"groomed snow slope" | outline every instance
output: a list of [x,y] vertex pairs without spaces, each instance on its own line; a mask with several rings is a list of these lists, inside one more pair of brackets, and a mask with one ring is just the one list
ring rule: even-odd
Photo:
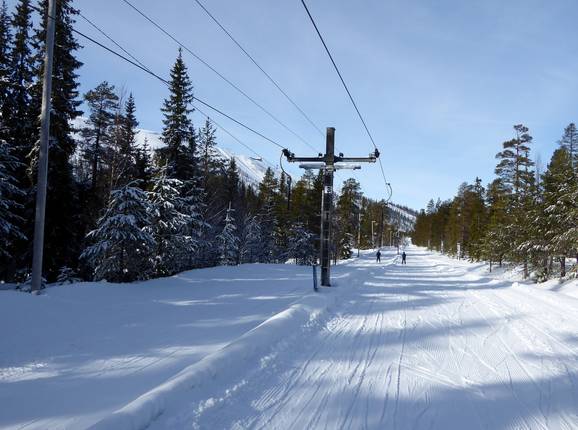
[[402,266],[393,251],[386,250],[379,265],[371,253],[332,268],[335,287],[311,296],[310,268],[281,265],[253,265],[188,272],[175,277],[128,285],[84,284],[50,289],[41,298],[10,291],[0,292],[0,428],[83,429],[97,422],[105,429],[344,429],[477,429],[555,429],[578,428],[578,300],[561,293],[492,277],[484,267],[454,260],[416,248],[408,248],[408,266]]
[[99,283],[85,283],[48,289],[39,297],[13,291],[0,291],[0,429],[81,429],[87,427],[162,383],[186,367],[215,352],[273,315],[283,311],[312,291],[311,268],[288,265],[245,265],[237,267],[223,267],[186,272],[173,277],[126,285]]
[[521,285],[492,278],[481,266],[456,261],[412,247],[408,252],[408,264],[375,264],[371,255],[335,269],[341,302],[319,326],[282,341],[268,354],[225,383],[217,378],[201,390],[192,390],[177,397],[151,425],[151,429],[462,429],[578,429],[578,300],[530,285]]

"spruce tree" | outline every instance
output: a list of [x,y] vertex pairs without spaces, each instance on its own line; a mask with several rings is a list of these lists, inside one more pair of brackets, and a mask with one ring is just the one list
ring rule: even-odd
[[278,236],[278,225],[275,213],[274,203],[272,198],[268,198],[261,210],[259,214],[259,221],[261,233],[261,252],[258,261],[262,263],[273,263],[278,261],[279,252],[277,240]]
[[83,141],[83,155],[90,167],[91,186],[94,192],[97,188],[97,185],[102,188],[105,177],[102,171],[103,167],[108,169],[112,166],[106,164],[110,163],[113,140],[113,128],[118,107],[119,98],[115,92],[115,87],[104,81],[95,88],[87,92],[84,96],[85,101],[89,107],[90,113],[88,120],[88,125],[82,131]]
[[137,175],[137,169],[136,165],[137,155],[136,137],[138,132],[138,121],[136,117],[136,106],[132,92],[128,98],[124,106],[124,113],[119,116],[118,135],[116,136],[115,161],[113,178],[113,182],[118,185],[126,184],[135,180]]
[[225,189],[225,196],[224,194],[225,201],[233,202],[234,208],[238,202],[239,196],[240,181],[239,172],[237,168],[235,157],[233,156],[230,160],[228,164],[226,172]]
[[8,78],[10,87],[8,92],[9,96],[6,100],[2,113],[8,127],[6,139],[15,150],[14,154],[23,165],[18,171],[17,178],[21,184],[28,184],[25,166],[29,154],[32,149],[36,123],[37,120],[32,109],[31,103],[30,88],[34,81],[34,59],[32,53],[30,34],[32,27],[32,8],[29,0],[20,0],[11,21],[14,32],[14,40],[10,54],[10,70]]
[[13,245],[16,240],[26,239],[23,233],[19,227],[22,221],[17,214],[20,204],[17,199],[24,194],[19,187],[18,183],[13,174],[20,164],[16,157],[12,154],[12,150],[6,142],[0,139],[0,264],[0,279],[7,275],[4,271],[10,267],[14,269],[12,260],[16,257],[14,254]]
[[209,192],[210,180],[213,175],[217,174],[223,170],[224,164],[222,159],[216,148],[216,130],[210,118],[207,118],[204,125],[199,132],[198,141],[198,155],[200,174],[203,179],[203,188]]
[[0,131],[0,138],[8,139],[6,125],[4,123],[8,110],[5,106],[8,99],[9,90],[11,62],[10,53],[10,47],[12,43],[11,24],[7,6],[5,0],[3,0],[0,6],[0,110],[2,121]]
[[566,148],[562,147],[554,152],[548,168],[543,177],[544,195],[543,213],[544,221],[544,228],[541,232],[547,243],[547,251],[561,261],[561,276],[566,276],[565,259],[571,251],[576,249],[578,238],[575,234],[576,219],[572,217],[576,212],[577,202],[574,198],[576,194],[576,188],[570,154]]
[[151,152],[150,147],[146,138],[145,139],[142,147],[137,147],[135,150],[135,179],[139,187],[147,192],[149,190],[152,179],[153,170],[153,166],[151,156]]
[[201,267],[209,265],[212,261],[210,255],[213,248],[212,244],[214,237],[211,232],[211,226],[206,220],[206,215],[205,194],[203,189],[200,185],[201,179],[197,176],[187,181],[183,182],[181,211],[187,215],[187,223],[185,227],[185,234],[190,237],[192,250],[189,254],[189,267]]
[[145,192],[130,183],[122,188],[112,191],[106,212],[99,220],[96,228],[89,233],[87,237],[93,244],[86,248],[80,257],[93,267],[94,279],[115,282],[128,282],[140,279],[145,279],[151,273],[152,259],[152,253],[155,248],[155,242],[150,232],[151,214],[151,208]]
[[217,236],[217,240],[219,253],[219,260],[221,265],[237,265],[239,262],[239,238],[237,234],[237,229],[235,225],[235,220],[233,216],[233,210],[230,205],[226,212],[225,223],[224,227],[220,234]]
[[257,216],[248,216],[245,221],[240,244],[240,259],[241,263],[255,263],[260,261],[263,253],[262,244],[262,238],[260,221]]
[[278,192],[279,185],[278,181],[275,177],[274,171],[269,167],[265,171],[263,178],[258,187],[258,193],[261,207],[267,203],[272,202]]
[[314,237],[312,233],[306,229],[303,223],[298,222],[292,226],[289,239],[288,252],[288,257],[295,260],[296,264],[301,265],[311,265],[315,262],[316,258],[315,256]]
[[[358,217],[362,195],[360,189],[360,184],[354,178],[348,178],[343,184],[335,209],[335,219],[336,223],[334,233],[334,237],[337,248],[336,251],[336,256],[347,259],[351,257],[353,245],[353,239],[356,235],[358,226]],[[379,228],[379,223],[381,215],[381,211],[379,211],[379,217],[374,220],[378,221],[377,228]],[[377,237],[378,233],[377,231],[375,236]]]
[[182,57],[181,49],[170,73],[169,97],[165,99],[161,110],[164,116],[163,122],[162,141],[166,146],[157,150],[160,165],[166,166],[166,173],[168,177],[183,181],[189,179],[196,174],[192,158],[194,157],[195,133],[190,115],[194,112],[192,106],[193,98],[193,86],[187,73],[187,69]]
[[564,130],[564,134],[559,142],[560,146],[568,152],[572,168],[575,169],[576,167],[576,162],[578,159],[578,131],[574,123],[570,123]]
[[149,231],[156,243],[155,254],[155,270],[158,276],[167,276],[189,268],[190,254],[195,252],[195,241],[187,230],[190,219],[189,215],[184,211],[184,202],[181,196],[182,181],[173,178],[169,178],[164,167],[154,180],[152,190],[150,194],[152,219]]
[[482,257],[482,239],[485,235],[487,223],[487,209],[485,205],[485,190],[480,180],[477,176],[474,184],[467,196],[466,204],[468,209],[469,217],[469,224],[467,227],[469,234],[469,238],[466,249],[470,258],[478,262]]

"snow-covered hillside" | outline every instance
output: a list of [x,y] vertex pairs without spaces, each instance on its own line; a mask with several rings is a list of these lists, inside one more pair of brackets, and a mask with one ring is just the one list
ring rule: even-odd
[[404,232],[408,232],[412,231],[415,225],[416,219],[416,213],[404,207],[394,203],[389,202],[388,206],[388,219],[390,223],[396,226],[399,230]]
[[[276,172],[275,166],[269,166],[267,164],[264,160],[258,158],[236,153],[220,146],[217,146],[220,156],[225,160],[235,159],[241,179],[248,185],[256,186],[261,182],[268,166],[273,168]],[[152,148],[157,148],[163,145],[161,138],[159,133],[149,130],[139,129],[139,132],[137,136],[137,143],[140,145],[144,144],[145,138],[151,147]]]

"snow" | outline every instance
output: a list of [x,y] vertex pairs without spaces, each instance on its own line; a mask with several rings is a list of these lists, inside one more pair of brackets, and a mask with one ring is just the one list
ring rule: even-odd
[[35,297],[10,291],[0,292],[0,320],[3,330],[0,366],[0,428],[83,428],[98,422],[94,428],[121,429],[184,429],[386,428],[399,429],[532,428],[545,429],[578,428],[578,300],[566,293],[577,283],[569,282],[558,288],[514,282],[503,273],[488,273],[487,266],[455,260],[411,246],[406,267],[401,265],[395,251],[382,248],[382,263],[375,263],[373,251],[332,268],[334,287],[311,293],[310,268],[287,265],[248,265],[188,272],[176,277],[130,285],[80,284],[50,289],[45,296]]
[[0,428],[54,429],[71,428],[85,428],[162,383],[186,367],[215,352],[312,291],[311,268],[286,265],[253,265],[204,269],[182,273],[178,276],[125,285],[101,283],[86,283],[52,287],[39,297],[13,291],[0,291]]

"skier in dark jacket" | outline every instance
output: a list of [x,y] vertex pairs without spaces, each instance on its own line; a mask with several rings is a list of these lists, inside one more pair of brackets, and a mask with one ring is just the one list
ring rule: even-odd
[[381,253],[380,250],[378,250],[376,256],[376,262],[380,262]]
[[402,264],[404,264],[405,266],[406,262],[406,254],[404,250],[402,253]]

